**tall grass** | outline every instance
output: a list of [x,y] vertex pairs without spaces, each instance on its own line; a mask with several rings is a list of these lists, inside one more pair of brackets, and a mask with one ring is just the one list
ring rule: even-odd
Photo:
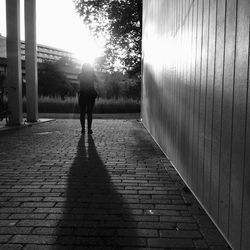
[[[100,99],[96,99],[94,110],[93,113],[140,113],[140,101],[130,98],[108,99],[98,98]],[[78,98],[76,97],[66,97],[63,99],[60,97],[53,97],[43,96],[39,98],[38,103],[39,113],[79,113]],[[23,100],[23,108],[25,113],[26,107],[26,97]]]

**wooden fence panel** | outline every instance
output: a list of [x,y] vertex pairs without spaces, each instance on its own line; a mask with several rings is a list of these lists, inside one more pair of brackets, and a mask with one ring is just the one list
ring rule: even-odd
[[223,234],[235,249],[250,249],[250,190],[250,133],[249,60],[249,26],[250,4],[249,0],[144,0],[143,13],[143,55],[142,118],[145,126],[171,160],[178,171],[220,229]]

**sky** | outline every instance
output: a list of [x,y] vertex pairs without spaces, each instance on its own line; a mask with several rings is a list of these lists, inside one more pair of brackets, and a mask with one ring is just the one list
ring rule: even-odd
[[[83,62],[88,62],[92,63],[94,59],[102,54],[103,49],[92,37],[87,26],[85,26],[75,9],[74,4],[72,0],[37,0],[37,43],[62,49],[74,53],[78,59],[79,59]],[[6,21],[5,4],[6,0],[0,0],[0,34],[6,37]],[[24,32],[24,0],[20,0],[21,12],[21,39],[25,41]]]

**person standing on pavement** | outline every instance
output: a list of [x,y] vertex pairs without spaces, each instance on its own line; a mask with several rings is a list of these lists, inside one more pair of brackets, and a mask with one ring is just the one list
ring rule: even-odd
[[87,113],[88,134],[92,134],[93,133],[92,128],[92,114],[95,103],[95,100],[97,96],[97,91],[96,93],[95,86],[96,76],[94,70],[91,66],[91,65],[86,63],[82,65],[82,68],[78,78],[80,82],[79,99],[80,114],[81,132],[82,134],[85,133],[85,114]]

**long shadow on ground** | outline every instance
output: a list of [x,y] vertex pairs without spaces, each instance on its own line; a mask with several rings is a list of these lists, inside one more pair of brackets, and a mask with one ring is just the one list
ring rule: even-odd
[[65,246],[67,250],[77,246],[83,249],[120,249],[124,246],[137,246],[136,231],[136,225],[128,209],[127,210],[121,195],[115,189],[111,182],[110,177],[104,165],[97,152],[93,138],[90,136],[81,136],[77,148],[77,153],[68,175],[68,185],[66,193],[66,201],[63,216],[59,224],[57,232],[57,240],[58,250]]

